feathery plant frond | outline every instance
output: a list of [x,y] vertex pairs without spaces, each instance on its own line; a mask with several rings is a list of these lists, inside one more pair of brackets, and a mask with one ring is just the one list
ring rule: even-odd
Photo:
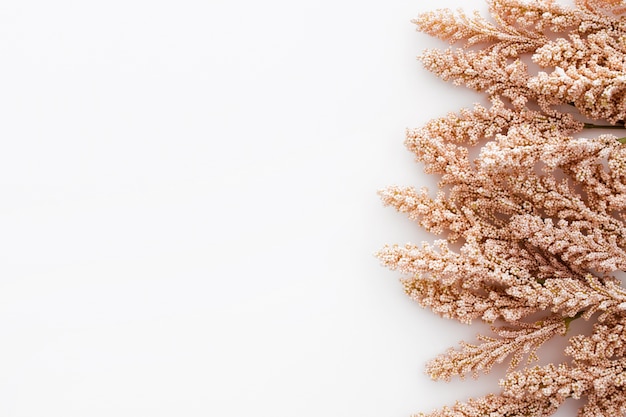
[[[460,349],[451,349],[430,361],[426,369],[432,378],[445,380],[488,372],[496,363],[508,363],[509,369],[501,383],[502,391],[419,416],[435,417],[468,416],[550,416],[566,398],[584,398],[580,417],[623,415],[626,410],[626,292],[616,275],[626,267],[626,138],[594,131],[599,128],[625,129],[626,103],[626,2],[621,0],[577,0],[574,7],[566,7],[553,0],[488,0],[491,19],[472,13],[442,9],[421,14],[413,21],[419,30],[453,44],[446,50],[428,50],[419,58],[427,69],[444,79],[485,93],[491,101],[491,107],[479,105],[432,120],[421,127],[407,130],[405,144],[429,174],[440,176],[439,189],[434,199],[425,188],[391,186],[379,192],[384,204],[393,207],[441,238],[432,245],[386,245],[376,254],[384,266],[402,273],[405,292],[418,303],[443,317],[469,324],[478,319],[490,324],[494,334],[479,335],[476,343],[461,342]],[[571,336],[561,364],[533,365],[540,345],[557,335]],[[594,321],[591,335],[569,335],[570,322],[579,319]],[[541,69],[538,74],[530,74],[522,56],[528,54]],[[458,242],[460,249],[452,250],[450,242]]]

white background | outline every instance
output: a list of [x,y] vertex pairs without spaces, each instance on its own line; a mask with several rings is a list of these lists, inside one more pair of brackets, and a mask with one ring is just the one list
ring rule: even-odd
[[143,0],[73,1],[13,0],[0,6],[0,417],[185,416],[405,416],[496,390],[503,368],[476,382],[433,383],[423,372],[425,361],[481,329],[445,321],[416,305],[404,296],[397,274],[381,268],[372,253],[386,243],[433,240],[411,222],[380,203],[375,191],[387,185],[433,185],[403,146],[404,130],[481,99],[478,95],[446,84],[422,70],[415,58],[428,45],[443,45],[415,32],[410,21],[418,12],[444,6],[486,9],[482,1],[297,1]]

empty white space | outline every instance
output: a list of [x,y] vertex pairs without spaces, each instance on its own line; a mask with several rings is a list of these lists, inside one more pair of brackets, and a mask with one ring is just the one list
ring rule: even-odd
[[426,361],[462,339],[471,340],[480,327],[459,326],[421,309],[404,295],[397,274],[381,268],[372,254],[384,244],[434,239],[401,215],[381,206],[375,191],[387,185],[434,185],[403,147],[404,130],[482,99],[476,94],[448,85],[422,69],[415,58],[426,46],[444,46],[416,32],[410,21],[417,13],[440,6],[486,9],[482,1],[352,0],[287,1],[153,0],[74,1],[11,0],[0,3],[0,417],[262,416],[267,417],[403,417],[497,390],[502,368],[477,381],[434,383],[423,372]]

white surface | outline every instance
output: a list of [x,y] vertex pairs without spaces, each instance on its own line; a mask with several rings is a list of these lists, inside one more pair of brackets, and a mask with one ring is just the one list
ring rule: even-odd
[[501,370],[476,382],[433,383],[423,373],[425,361],[479,330],[447,322],[420,308],[404,296],[396,274],[382,269],[371,254],[385,243],[432,239],[402,216],[380,204],[375,191],[391,183],[421,185],[429,183],[402,144],[404,129],[476,101],[480,96],[447,85],[421,69],[414,57],[427,45],[439,45],[415,32],[409,21],[417,12],[441,6],[485,9],[481,1],[338,1],[297,2],[282,0],[228,2],[215,0],[113,0],[108,2],[21,0],[0,5],[0,191],[0,415],[8,417],[187,416],[404,416],[496,390]]

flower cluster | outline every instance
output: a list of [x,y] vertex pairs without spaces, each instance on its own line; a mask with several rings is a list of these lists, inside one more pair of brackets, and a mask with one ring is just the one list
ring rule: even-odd
[[[488,0],[492,19],[443,9],[422,14],[414,20],[419,30],[452,43],[448,50],[427,50],[420,58],[426,68],[444,79],[481,91],[489,97],[490,107],[477,105],[429,122],[420,128],[407,130],[406,145],[429,174],[440,176],[439,191],[432,197],[428,189],[392,186],[379,192],[384,203],[406,214],[430,232],[443,236],[433,244],[384,246],[377,254],[383,265],[402,273],[405,292],[414,300],[444,317],[468,323],[479,319],[492,325],[493,335],[480,335],[475,344],[462,342],[459,349],[451,349],[429,362],[426,370],[434,380],[488,372],[496,363],[509,362],[509,371],[501,383],[502,391],[421,416],[437,417],[551,415],[566,398],[585,398],[580,417],[623,415],[626,411],[626,292],[616,274],[626,268],[626,138],[594,132],[598,128],[623,129],[626,118],[626,17],[625,0],[576,0],[575,7],[564,7],[551,0]],[[592,334],[571,336],[562,364],[543,366],[523,365],[536,359],[536,350],[553,336],[566,334],[572,321],[580,318],[594,321]],[[527,58],[540,67],[539,73],[531,74]],[[479,147],[479,157],[470,160],[470,149]],[[458,243],[459,250],[452,250],[451,243]]]

